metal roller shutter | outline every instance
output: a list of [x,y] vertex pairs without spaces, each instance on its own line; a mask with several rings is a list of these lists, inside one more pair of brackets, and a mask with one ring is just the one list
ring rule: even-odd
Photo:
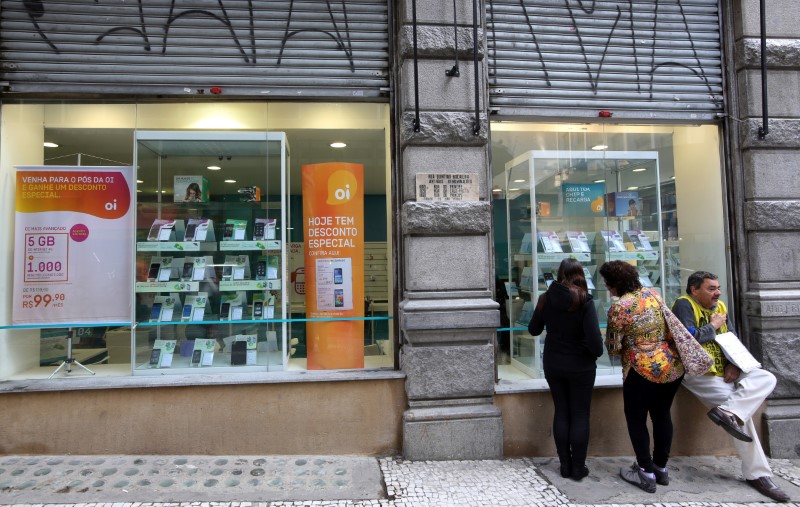
[[0,5],[0,80],[8,83],[7,94],[112,94],[146,96],[184,96],[210,93],[211,87],[219,87],[225,96],[298,98],[319,97],[378,97],[388,86],[388,0],[288,0],[185,0],[1,0]]
[[723,110],[720,28],[718,1],[713,0],[486,0],[490,93],[491,109],[502,115],[561,117],[596,117],[601,109],[623,118],[692,120],[713,119]]

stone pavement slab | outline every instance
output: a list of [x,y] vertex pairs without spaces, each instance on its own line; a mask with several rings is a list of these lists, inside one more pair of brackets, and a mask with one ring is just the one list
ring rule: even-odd
[[[676,504],[690,502],[699,503],[730,504],[771,503],[770,499],[760,494],[744,481],[741,471],[741,461],[736,457],[701,457],[673,457],[668,464],[670,483],[667,487],[659,485],[655,494],[648,493],[622,480],[619,475],[620,468],[629,468],[636,459],[632,457],[615,457],[591,458],[586,461],[591,475],[579,482],[562,478],[559,471],[559,461],[555,458],[541,458],[532,460],[541,474],[563,494],[570,499],[570,503],[590,505],[625,504]],[[800,469],[788,460],[771,460],[775,475],[774,482],[786,492],[794,502],[800,502]]]
[[231,501],[267,502],[285,500],[353,500],[385,498],[379,464],[375,458],[351,456],[128,456],[0,456],[0,504],[56,504],[81,503]]

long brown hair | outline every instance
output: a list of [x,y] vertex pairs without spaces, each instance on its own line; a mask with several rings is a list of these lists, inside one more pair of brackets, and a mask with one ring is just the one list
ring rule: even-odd
[[588,288],[582,264],[578,261],[572,258],[564,258],[560,264],[557,276],[557,281],[569,289],[571,298],[570,310],[575,311],[588,301]]

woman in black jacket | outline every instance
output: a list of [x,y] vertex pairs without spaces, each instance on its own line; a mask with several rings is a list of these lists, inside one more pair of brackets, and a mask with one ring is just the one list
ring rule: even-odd
[[596,359],[603,354],[603,344],[596,312],[592,298],[588,291],[582,265],[574,259],[564,259],[559,266],[557,279],[539,299],[528,329],[531,335],[537,336],[547,329],[543,358],[544,375],[549,385],[554,404],[553,435],[560,463],[561,475],[579,481],[588,475],[589,471],[585,464],[589,438],[590,407],[596,372]]

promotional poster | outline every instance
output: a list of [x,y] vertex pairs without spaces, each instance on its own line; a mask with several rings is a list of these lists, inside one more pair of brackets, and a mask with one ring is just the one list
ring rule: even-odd
[[13,324],[84,323],[111,323],[130,322],[133,251],[132,167],[21,166],[16,168],[16,199],[13,308],[12,318]]
[[[304,241],[304,268],[306,314],[307,318],[333,318],[364,317],[364,218],[363,165],[346,163],[325,163],[302,166]],[[364,368],[364,322],[360,320],[333,320],[306,323],[307,369],[337,369]]]

